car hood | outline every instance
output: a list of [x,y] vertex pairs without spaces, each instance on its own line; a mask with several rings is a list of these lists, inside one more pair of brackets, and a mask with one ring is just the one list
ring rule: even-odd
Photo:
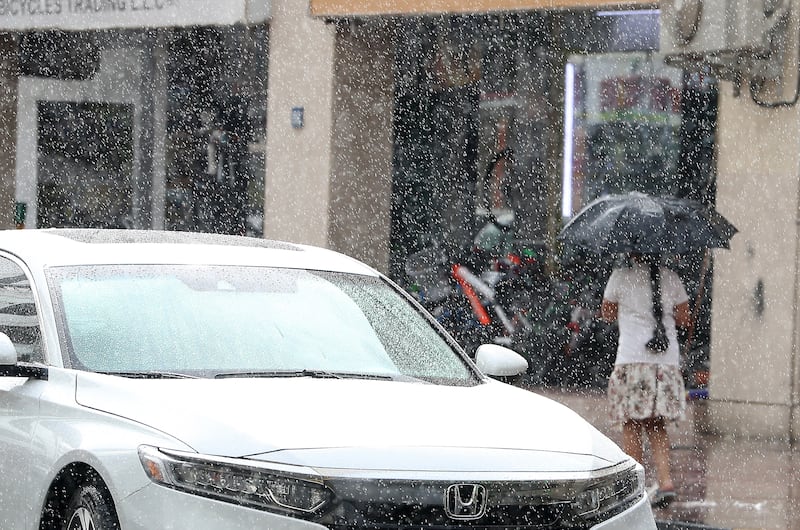
[[257,459],[320,468],[385,469],[388,461],[396,470],[508,471],[585,470],[603,467],[627,459],[619,448],[573,411],[535,393],[493,381],[467,388],[408,382],[338,379],[294,378],[143,380],[84,373],[77,377],[76,399],[79,404],[144,424],[164,432],[204,454]]

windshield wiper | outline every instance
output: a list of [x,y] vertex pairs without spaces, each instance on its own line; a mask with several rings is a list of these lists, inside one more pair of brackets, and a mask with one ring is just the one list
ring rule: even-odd
[[342,379],[364,379],[387,380],[393,380],[393,376],[388,375],[364,373],[332,372],[328,371],[303,369],[304,370],[286,370],[229,372],[219,373],[214,376],[216,378],[238,378],[259,377],[263,378],[296,377],[327,378]]
[[95,373],[138,379],[196,379],[199,377],[186,374],[172,372],[156,371],[99,371]]
[[312,370],[305,369],[301,370],[280,370],[258,371],[249,371],[229,372],[217,373],[214,377],[218,379],[223,378],[240,378],[259,377],[263,378],[294,377],[333,378],[340,378],[338,374],[320,370]]

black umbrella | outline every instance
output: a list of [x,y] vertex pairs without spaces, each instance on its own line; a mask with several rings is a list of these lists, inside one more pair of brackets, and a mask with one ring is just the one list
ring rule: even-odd
[[623,252],[636,252],[644,254],[680,254],[705,248],[729,248],[730,239],[738,230],[716,211],[696,201],[672,197],[652,196],[637,192],[631,192],[626,194],[608,195],[597,199],[586,206],[563,228],[558,238],[566,243],[573,244],[604,254]]

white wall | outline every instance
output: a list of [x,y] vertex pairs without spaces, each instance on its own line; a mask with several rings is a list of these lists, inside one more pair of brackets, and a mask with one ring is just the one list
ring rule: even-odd
[[[272,5],[269,64],[264,225],[264,237],[301,243],[328,246],[329,205],[329,183],[331,168],[331,138],[333,82],[334,28],[308,15],[308,2],[293,0],[275,0]],[[304,107],[304,128],[292,129],[290,118],[293,107]]]
[[[781,109],[764,109],[752,102],[745,86],[740,97],[735,97],[730,83],[724,83],[720,97],[718,139],[718,184],[717,207],[739,230],[732,240],[731,251],[716,250],[713,301],[710,396],[710,427],[718,432],[772,437],[787,439],[791,433],[792,413],[797,411],[798,281],[798,208],[800,204],[800,110],[797,106]],[[759,315],[755,289],[760,280],[764,287],[763,313]],[[794,436],[798,435],[798,423],[794,418]]]
[[393,160],[394,51],[389,25],[342,26],[336,40],[334,110],[329,217],[329,235],[331,248],[353,256],[385,272],[388,271]]

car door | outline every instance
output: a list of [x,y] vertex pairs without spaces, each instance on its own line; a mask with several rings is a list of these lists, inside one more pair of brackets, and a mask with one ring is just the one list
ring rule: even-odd
[[[28,529],[36,518],[32,516],[40,511],[41,506],[34,506],[30,499],[41,498],[34,493],[40,485],[32,484],[30,477],[34,466],[39,460],[34,453],[36,445],[33,437],[39,418],[39,397],[48,382],[26,377],[0,376],[0,478],[0,520],[3,528]],[[29,277],[18,263],[9,257],[0,255],[0,332],[5,333],[15,346],[20,362],[44,363],[42,347],[40,321]]]

